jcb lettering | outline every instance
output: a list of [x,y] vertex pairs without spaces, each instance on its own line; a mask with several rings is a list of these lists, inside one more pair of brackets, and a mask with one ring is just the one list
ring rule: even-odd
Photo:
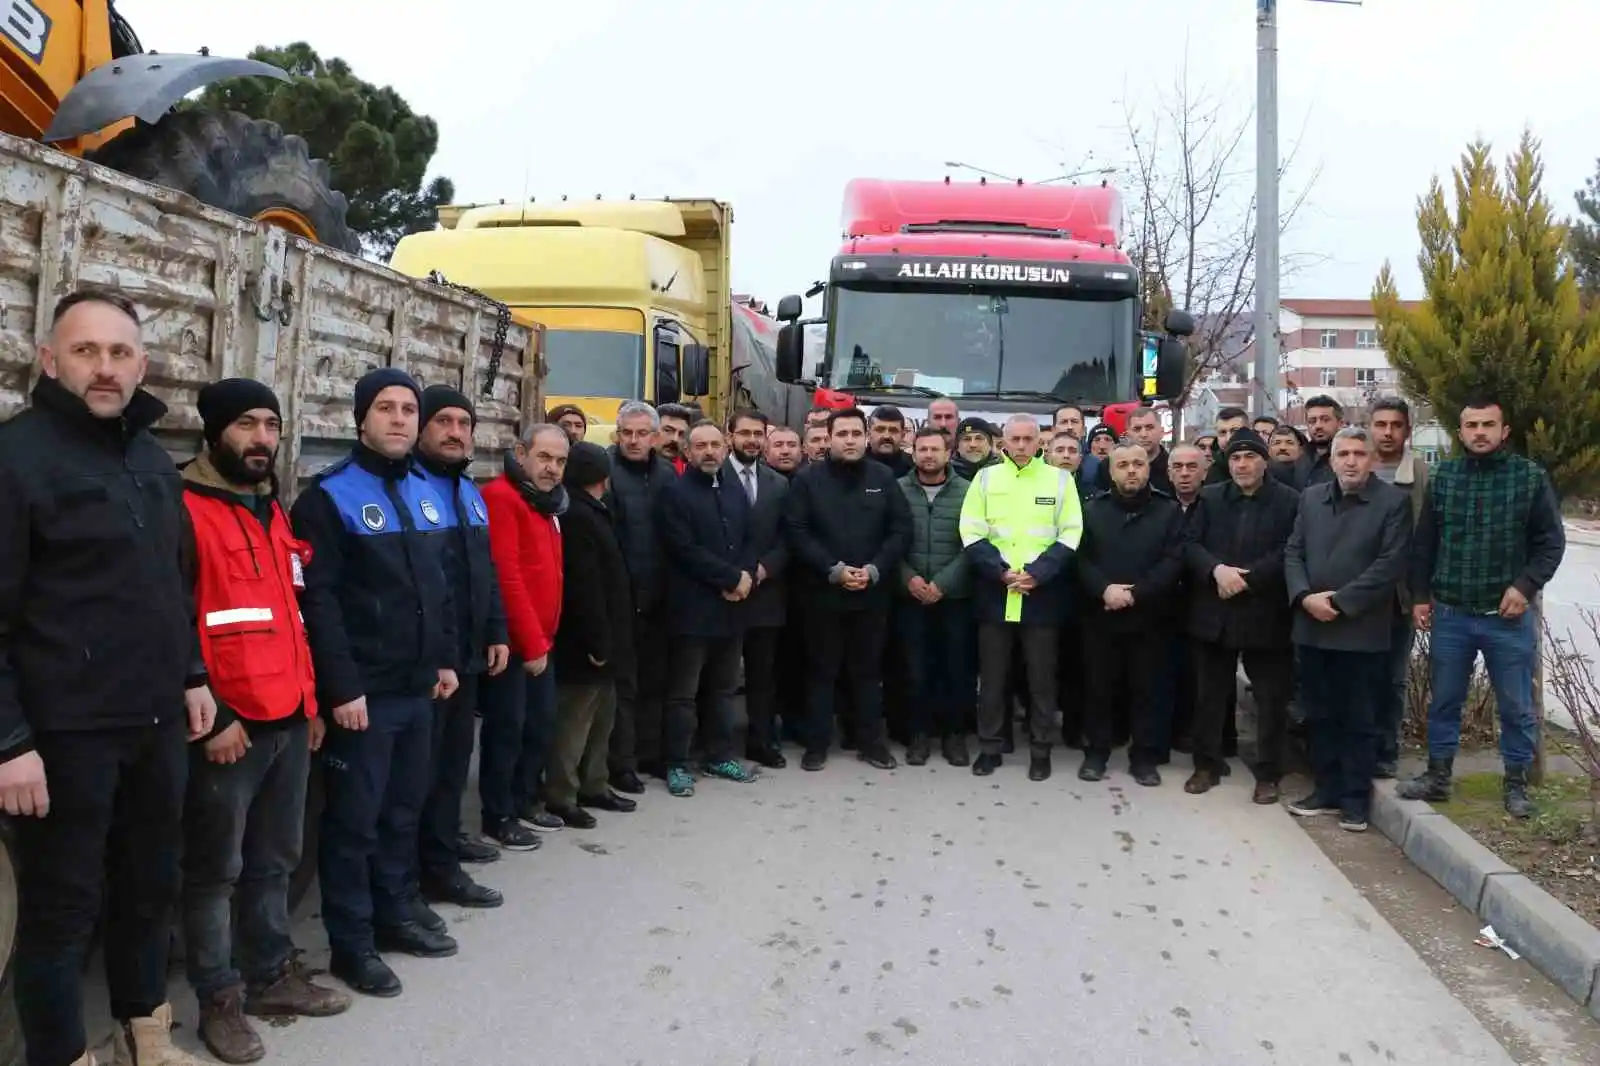
[[51,19],[29,0],[0,0],[0,31],[34,61],[42,61],[52,24]]

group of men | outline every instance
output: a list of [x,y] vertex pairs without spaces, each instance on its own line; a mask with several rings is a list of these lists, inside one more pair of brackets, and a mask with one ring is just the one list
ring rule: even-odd
[[[350,1001],[298,967],[289,933],[289,883],[300,860],[312,755],[325,769],[317,862],[334,975],[356,993],[390,997],[403,991],[382,953],[451,956],[458,946],[431,901],[490,908],[504,901],[462,868],[539,847],[540,833],[594,827],[594,811],[630,813],[651,775],[684,798],[707,776],[741,784],[786,765],[782,739],[799,741],[804,770],[822,770],[837,740],[879,769],[933,757],[987,776],[1001,767],[1022,710],[1034,781],[1050,777],[1055,746],[1081,747],[1080,779],[1101,781],[1122,744],[1135,782],[1155,787],[1174,750],[1193,754],[1187,792],[1207,793],[1228,771],[1240,660],[1258,706],[1255,802],[1278,801],[1290,702],[1297,694],[1309,726],[1316,789],[1288,806],[1364,830],[1371,778],[1393,774],[1412,627],[1433,629],[1429,769],[1405,794],[1446,796],[1473,658],[1484,652],[1500,709],[1508,811],[1526,817],[1534,635],[1527,605],[1561,562],[1561,516],[1542,470],[1503,447],[1508,432],[1493,397],[1471,400],[1460,415],[1464,456],[1429,470],[1408,451],[1409,411],[1399,399],[1378,402],[1369,428],[1348,426],[1334,400],[1309,400],[1303,447],[1282,454],[1234,408],[1220,413],[1213,447],[1167,446],[1154,410],[1135,411],[1121,440],[1065,404],[1044,433],[1032,413],[992,426],[940,397],[917,428],[896,408],[815,410],[797,431],[745,409],[716,424],[685,405],[622,404],[610,449],[588,442],[585,413],[568,407],[527,428],[482,489],[471,479],[476,411],[463,392],[379,368],[354,385],[355,447],[282,509],[274,476],[283,421],[277,396],[254,380],[217,381],[197,397],[206,447],[179,471],[148,431],[166,408],[141,386],[147,368],[136,309],[118,294],[84,291],[58,305],[31,407],[0,429],[0,810],[13,817],[21,874],[16,986],[30,1066],[88,1064],[79,974],[105,899],[105,951],[120,1062],[191,1066],[169,1039],[167,915],[179,901],[203,1042],[224,1062],[255,1062],[265,1050],[248,1016],[339,1014]],[[475,742],[479,750],[480,835],[464,833],[460,816]]]

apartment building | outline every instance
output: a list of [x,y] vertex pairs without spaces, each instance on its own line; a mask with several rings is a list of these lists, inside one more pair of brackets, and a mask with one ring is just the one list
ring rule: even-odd
[[1280,409],[1289,420],[1300,422],[1304,399],[1319,395],[1330,395],[1356,415],[1378,397],[1398,392],[1398,378],[1380,345],[1377,324],[1370,299],[1289,298],[1281,301],[1279,321],[1282,358]]

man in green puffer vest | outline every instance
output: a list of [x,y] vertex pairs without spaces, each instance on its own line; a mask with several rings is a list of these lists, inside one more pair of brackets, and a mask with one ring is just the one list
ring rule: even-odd
[[927,425],[918,431],[913,442],[913,470],[899,480],[912,515],[912,539],[897,580],[896,625],[907,658],[913,696],[910,711],[911,739],[907,749],[907,764],[919,767],[928,761],[932,735],[939,735],[944,756],[951,766],[969,765],[964,726],[976,700],[975,627],[969,601],[970,576],[959,529],[961,510],[971,483],[952,471],[949,439],[942,430]]

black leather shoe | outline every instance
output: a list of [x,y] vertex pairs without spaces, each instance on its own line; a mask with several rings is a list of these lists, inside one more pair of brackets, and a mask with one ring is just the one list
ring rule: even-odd
[[1028,775],[1030,781],[1040,782],[1048,779],[1053,771],[1052,762],[1049,755],[1035,755],[1031,757]]
[[569,807],[547,804],[546,809],[551,813],[562,819],[568,828],[583,830],[595,828],[598,824],[595,817],[580,807]]
[[448,930],[448,924],[443,918],[431,909],[423,899],[417,898],[412,901],[410,909],[410,920],[429,932],[436,934],[445,934]]
[[917,734],[912,737],[906,748],[906,759],[907,765],[915,767],[925,765],[929,759],[931,746],[928,737],[922,734]]
[[897,761],[885,745],[877,744],[861,749],[858,753],[858,759],[876,768],[884,770],[894,770],[898,765]]
[[1077,773],[1078,779],[1087,782],[1098,782],[1105,778],[1107,771],[1107,757],[1091,754],[1086,756]]
[[[463,873],[443,884],[423,884],[423,894],[434,902],[449,903],[466,908],[479,909],[490,909],[500,907],[504,902],[503,894],[492,888],[479,884]],[[433,930],[440,933],[446,930]]]
[[498,861],[500,857],[499,849],[463,834],[458,839],[456,848],[458,860],[463,863],[474,864],[485,864]]
[[336,952],[331,958],[329,970],[330,974],[347,985],[352,990],[360,994],[382,998],[392,998],[400,995],[403,989],[400,979],[376,952],[359,955],[343,955]]
[[623,770],[610,775],[610,786],[615,792],[635,795],[642,794],[646,791],[646,787],[636,771],[630,770]]
[[802,761],[802,769],[806,771],[821,771],[825,767],[828,755],[824,752],[808,752],[804,754]]
[[1157,787],[1161,785],[1162,779],[1158,769],[1152,765],[1139,765],[1130,767],[1130,773],[1136,783],[1144,787]]
[[993,753],[981,753],[972,764],[972,772],[974,776],[990,776],[1002,765],[1002,755]]
[[746,753],[747,759],[765,768],[772,769],[781,769],[787,766],[786,758],[777,746],[773,745],[769,747],[748,747]]
[[589,796],[579,795],[578,800],[579,807],[584,807],[620,813],[631,813],[636,811],[638,804],[634,801],[610,791],[602,795]]
[[421,958],[441,958],[457,955],[458,943],[447,934],[430,931],[413,920],[396,926],[380,927],[375,928],[375,937],[379,950],[406,954]]

